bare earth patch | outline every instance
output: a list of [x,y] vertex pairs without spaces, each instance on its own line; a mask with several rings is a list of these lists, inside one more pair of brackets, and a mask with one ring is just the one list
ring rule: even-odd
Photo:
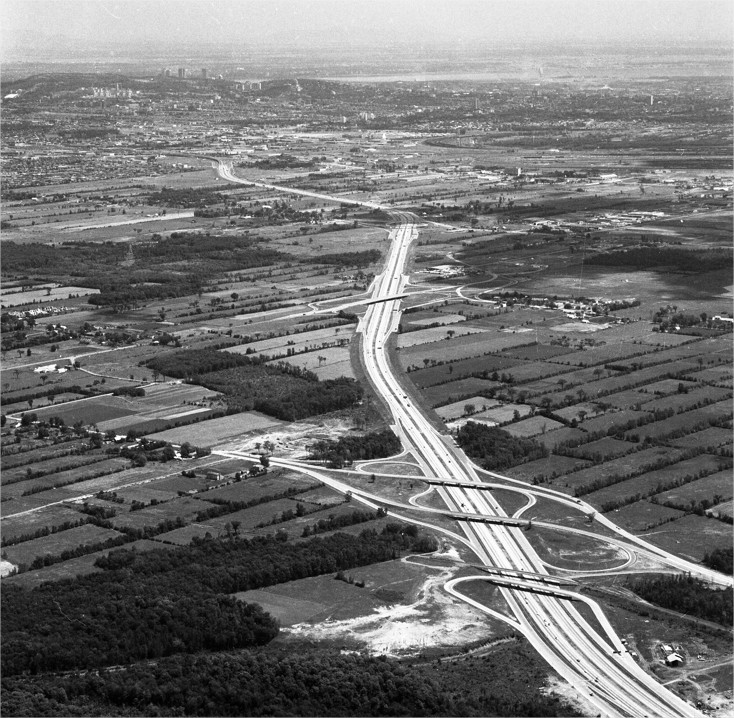
[[451,647],[491,638],[492,630],[482,614],[466,604],[458,603],[442,589],[444,583],[452,577],[453,570],[447,569],[426,578],[418,590],[416,600],[408,604],[396,604],[375,608],[370,614],[344,620],[327,620],[317,624],[301,623],[284,630],[297,637],[319,640],[351,640],[363,644],[368,652],[378,655],[404,656],[417,654],[427,647]]

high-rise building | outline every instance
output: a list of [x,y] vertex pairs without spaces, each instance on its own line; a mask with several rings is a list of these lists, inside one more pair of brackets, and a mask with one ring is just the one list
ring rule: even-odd
[[185,68],[178,68],[178,75],[179,79],[181,79],[185,78],[186,74],[186,72]]
[[207,75],[208,73],[207,68],[202,68],[201,71],[201,75],[202,79],[206,80],[207,79]]

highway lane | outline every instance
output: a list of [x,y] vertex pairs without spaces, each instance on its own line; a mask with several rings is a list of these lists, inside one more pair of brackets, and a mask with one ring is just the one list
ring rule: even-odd
[[[524,593],[519,597],[511,588],[501,588],[503,594],[523,627],[523,632],[556,669],[573,685],[588,695],[588,699],[606,715],[697,715],[695,709],[663,688],[653,679],[627,660],[619,658],[624,647],[616,636],[609,641],[601,638],[576,609],[555,597]],[[413,406],[392,372],[385,349],[385,342],[399,321],[399,306],[396,299],[369,306],[358,328],[363,333],[365,367],[377,391],[388,404],[402,439],[428,475],[465,482],[478,482],[477,474],[461,452],[434,429],[417,408]],[[520,530],[497,525],[471,524],[463,527],[471,545],[476,547],[483,563],[536,573],[547,573],[543,564]],[[404,223],[395,232],[385,271],[375,281],[375,297],[389,297],[401,292],[405,279],[403,271],[409,245],[415,234],[410,218],[402,216]],[[501,516],[505,513],[494,499],[484,491],[457,486],[438,487],[450,510]]]
[[[692,706],[666,690],[650,676],[621,656],[622,644],[613,632],[609,641],[603,639],[568,601],[504,588],[500,589],[527,638],[558,672],[580,691],[604,714],[610,716],[700,716]],[[476,471],[460,450],[440,435],[410,401],[389,365],[385,344],[390,334],[397,329],[400,316],[400,300],[390,299],[369,306],[357,329],[362,332],[365,369],[378,393],[386,402],[394,418],[396,429],[426,473],[442,478],[478,482]],[[469,543],[482,563],[536,573],[548,573],[520,529],[494,525],[469,524],[462,527]],[[373,285],[373,296],[378,299],[393,296],[402,292],[406,279],[403,273],[410,244],[416,233],[413,217],[403,212],[399,217],[402,223],[392,234],[392,242],[385,269]],[[501,516],[505,513],[487,492],[458,487],[440,487],[439,491],[450,510]],[[231,181],[239,181],[219,163],[220,176]],[[327,198],[321,194],[277,188],[281,191]],[[351,202],[368,206],[372,203]]]

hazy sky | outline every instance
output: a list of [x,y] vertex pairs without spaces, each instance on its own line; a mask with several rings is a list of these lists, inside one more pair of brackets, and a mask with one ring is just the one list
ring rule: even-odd
[[673,52],[681,42],[731,46],[733,21],[732,0],[0,0],[1,49],[4,60],[13,55],[18,48],[44,48],[52,54],[72,54],[80,45],[110,48],[137,43],[181,44],[183,54],[201,42],[315,45],[338,42],[379,46],[397,42],[401,48],[441,40],[451,43],[476,42],[577,42],[624,41],[668,44]]

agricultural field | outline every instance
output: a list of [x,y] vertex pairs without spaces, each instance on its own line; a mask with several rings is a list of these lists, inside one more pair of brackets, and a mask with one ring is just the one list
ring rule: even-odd
[[119,538],[121,534],[117,531],[88,524],[78,527],[59,532],[55,534],[6,547],[3,550],[9,561],[18,566],[29,566],[36,558],[46,556],[57,556],[66,550],[74,549],[85,544],[98,544],[111,539]]
[[257,412],[243,412],[237,414],[203,421],[193,424],[159,432],[150,435],[150,439],[166,441],[176,444],[188,442],[195,446],[209,447],[237,439],[249,433],[281,426],[282,422]]
[[731,526],[715,519],[689,514],[658,527],[647,533],[640,535],[655,545],[665,550],[695,562],[700,562],[705,554],[717,548],[731,548]]
[[610,520],[626,530],[635,533],[640,533],[682,517],[684,515],[683,511],[663,506],[646,500],[636,502],[605,514]]

